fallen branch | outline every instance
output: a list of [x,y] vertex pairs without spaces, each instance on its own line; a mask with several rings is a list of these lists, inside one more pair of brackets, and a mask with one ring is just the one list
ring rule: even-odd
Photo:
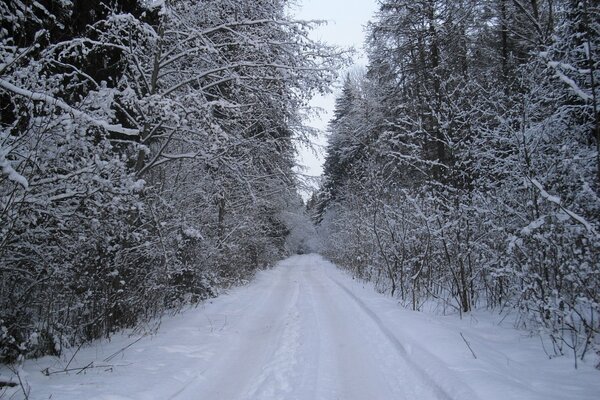
[[469,343],[464,336],[462,332],[460,332],[460,335],[463,340],[471,352],[472,356],[473,354],[474,359],[477,359],[477,357],[470,345]]
[[78,371],[76,374],[80,374],[88,369],[99,368],[103,368],[112,369],[117,366],[126,366],[132,364],[122,364],[118,365],[110,364],[102,364],[94,365],[94,360],[83,367],[77,367],[59,370],[55,371],[51,371],[47,368],[41,371],[45,376],[60,374],[64,373],[67,374],[70,372]]

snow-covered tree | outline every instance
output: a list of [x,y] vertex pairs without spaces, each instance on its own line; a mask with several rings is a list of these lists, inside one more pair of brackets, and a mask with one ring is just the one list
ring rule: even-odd
[[338,50],[308,39],[313,23],[292,20],[287,13],[285,1],[104,1],[96,2],[46,1],[24,2],[13,0],[0,4],[0,96],[2,100],[0,142],[0,276],[0,357],[11,362],[15,357],[60,352],[61,346],[93,339],[158,315],[164,310],[214,295],[217,288],[239,282],[284,253],[288,230],[280,215],[297,195],[293,171],[294,140],[306,134],[299,113],[313,93],[328,90],[340,58]]
[[[353,122],[345,127],[337,116],[331,123],[332,138],[321,197],[328,203],[319,229],[328,233],[326,254],[400,298],[407,305],[418,310],[426,300],[437,300],[445,309],[467,312],[476,306],[514,308],[520,312],[522,324],[551,336],[556,353],[570,352],[577,358],[598,350],[598,267],[600,263],[599,233],[598,118],[599,9],[593,1],[422,1],[384,0],[368,32],[370,66],[362,84],[369,103],[375,105],[368,116],[355,113]],[[345,90],[338,101],[338,114],[357,102]],[[368,139],[354,143],[355,127],[369,125]],[[359,164],[341,164],[339,155],[359,153]],[[365,146],[354,152],[355,143]]]

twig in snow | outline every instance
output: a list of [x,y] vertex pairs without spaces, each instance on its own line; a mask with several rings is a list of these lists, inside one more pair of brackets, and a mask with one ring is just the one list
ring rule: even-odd
[[112,354],[103,360],[105,362],[107,362],[111,360],[116,356],[135,344],[145,337],[145,335],[143,335],[128,345],[122,348],[116,352]]
[[464,336],[462,332],[460,332],[460,335],[467,346],[471,352],[475,360],[477,357],[470,345],[469,343]]
[[[24,396],[24,400],[28,400],[30,394],[31,388],[26,381],[23,380],[20,373],[19,372],[20,367],[13,368],[9,366],[8,369],[12,372],[14,373],[18,380],[18,384]],[[4,386],[10,387],[10,386],[16,386],[16,384],[14,385],[10,385],[10,383],[8,383]]]
[[65,373],[68,374],[69,372],[78,371],[77,374],[81,373],[88,369],[99,368],[106,368],[105,371],[111,370],[112,371],[114,367],[119,366],[127,366],[132,364],[121,364],[117,365],[109,364],[94,365],[93,361],[82,367],[78,367],[60,370],[54,371],[49,371],[48,368],[41,371],[46,376]]

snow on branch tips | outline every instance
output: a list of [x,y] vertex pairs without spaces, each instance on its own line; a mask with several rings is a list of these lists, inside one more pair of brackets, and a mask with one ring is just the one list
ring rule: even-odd
[[66,112],[71,114],[75,117],[82,118],[91,124],[105,129],[110,132],[117,133],[129,136],[135,136],[139,135],[139,130],[135,129],[126,128],[120,125],[115,124],[111,124],[103,120],[98,119],[72,107],[63,101],[43,93],[33,92],[26,89],[20,88],[3,79],[0,79],[0,88],[19,96],[28,98],[35,101],[41,101],[47,103],[48,105],[55,106]]
[[20,185],[26,190],[29,186],[27,179],[16,171],[11,164],[9,160],[6,159],[4,150],[0,150],[0,166],[2,170],[2,174],[7,175],[8,179]]

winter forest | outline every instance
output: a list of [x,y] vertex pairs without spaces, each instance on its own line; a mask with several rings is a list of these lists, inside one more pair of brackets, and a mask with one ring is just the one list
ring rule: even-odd
[[121,328],[138,324],[166,310],[214,296],[216,287],[246,281],[257,268],[274,262],[286,254],[287,215],[302,207],[294,174],[294,143],[310,134],[302,129],[301,112],[311,94],[332,84],[340,58],[334,49],[307,39],[311,24],[286,18],[284,1],[174,1],[159,3],[130,0],[112,2],[14,0],[2,4],[0,84],[2,103],[1,161],[1,224],[0,351],[3,360],[59,352],[62,346],[106,336]]
[[434,300],[441,308],[467,313],[476,307],[513,309],[520,314],[523,327],[544,330],[552,339],[552,351],[581,358],[599,350],[600,308],[600,88],[600,4],[592,1],[508,1],[425,1],[381,0],[380,9],[368,30],[369,65],[366,71],[347,75],[331,124],[323,187],[309,202],[310,209],[324,236],[323,254],[365,279],[375,281],[377,286],[417,311],[425,301]]
[[[301,21],[290,14],[288,0],[122,0],[100,1],[58,0],[10,0],[0,2],[0,364],[11,365],[42,356],[60,356],[68,349],[110,337],[126,329],[155,331],[162,316],[176,313],[253,280],[256,273],[295,253],[318,253],[410,310],[465,315],[480,309],[512,315],[518,329],[543,336],[547,355],[568,357],[573,364],[600,356],[600,4],[593,0],[378,0],[378,10],[365,30],[368,66],[348,69],[353,52],[312,38],[309,33],[322,21]],[[323,175],[314,191],[296,168],[297,147],[308,144],[317,132],[306,124],[313,96],[333,90],[340,85],[330,126]],[[313,190],[305,204],[301,194]]]

